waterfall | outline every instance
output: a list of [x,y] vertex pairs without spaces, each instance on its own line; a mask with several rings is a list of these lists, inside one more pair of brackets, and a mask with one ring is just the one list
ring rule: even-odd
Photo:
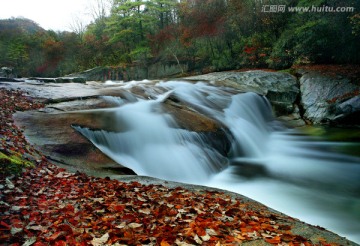
[[[116,133],[103,130],[94,130],[77,126],[73,127],[91,141],[104,153],[120,164],[131,169],[139,175],[145,175],[170,180],[216,187],[237,192],[252,198],[280,211],[314,224],[322,226],[347,236],[353,240],[360,242],[360,159],[335,153],[331,149],[338,144],[316,140],[285,129],[279,130],[278,123],[274,118],[270,104],[265,97],[252,93],[240,93],[228,88],[217,87],[201,82],[194,83],[177,81],[160,82],[147,89],[146,84],[141,87],[150,99],[146,100],[127,94],[122,98],[104,98],[119,106],[111,112],[116,115],[112,124],[116,124]],[[228,129],[231,148],[227,156],[208,144],[208,140],[198,133],[177,127],[177,123],[173,116],[164,111],[161,105],[169,97],[182,103],[202,114],[219,122]],[[126,90],[137,83],[125,84]]]
[[227,165],[227,159],[214,149],[210,149],[200,134],[182,129],[175,128],[176,123],[172,117],[160,110],[160,104],[169,93],[158,96],[156,100],[140,100],[135,103],[127,104],[120,107],[115,111],[117,128],[121,129],[120,132],[107,132],[103,130],[97,130],[95,131],[77,126],[73,127],[91,141],[104,153],[117,162],[131,169],[139,175],[145,175],[174,181],[178,181],[194,183],[204,183],[211,175],[216,173]]
[[[116,128],[122,129],[118,132],[107,132],[103,130],[93,130],[77,126],[73,127],[91,141],[103,152],[117,162],[131,169],[139,175],[146,175],[169,180],[202,184],[208,181],[215,174],[228,166],[228,158],[220,154],[216,149],[209,147],[201,134],[183,129],[176,128],[176,123],[172,116],[161,111],[161,104],[170,94],[201,112],[221,122],[228,127],[234,138],[231,155],[259,156],[265,148],[269,133],[267,122],[273,120],[271,113],[271,106],[265,98],[254,93],[233,94],[225,89],[221,89],[204,83],[174,82],[162,82],[157,85],[166,89],[166,93],[149,96],[150,100],[132,100],[127,105],[122,98],[103,97],[105,101],[110,101],[119,106],[115,112],[115,120]],[[152,94],[157,90],[151,90]]]

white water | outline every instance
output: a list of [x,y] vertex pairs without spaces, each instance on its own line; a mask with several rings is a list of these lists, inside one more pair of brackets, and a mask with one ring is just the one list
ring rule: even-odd
[[[162,82],[157,84],[162,90],[148,90],[150,98],[157,98],[153,100],[137,100],[115,99],[119,106],[115,111],[116,116],[114,122],[121,131],[117,132],[94,131],[84,128],[75,128],[88,138],[100,149],[111,158],[139,174],[170,180],[204,185],[226,189],[245,195],[289,215],[315,225],[319,225],[347,237],[360,244],[360,160],[354,157],[350,157],[327,151],[334,143],[314,141],[304,136],[295,135],[289,130],[279,128],[279,123],[273,119],[270,105],[266,99],[253,93],[237,94],[227,88],[218,88],[202,83],[193,84],[184,82]],[[209,146],[199,134],[176,128],[176,121],[162,110],[161,104],[170,94],[179,100],[200,112],[221,122],[229,129],[232,135],[232,146],[228,157],[224,157],[217,151]],[[169,91],[162,95],[154,95],[155,91],[165,91]],[[131,85],[125,84],[127,89]]]

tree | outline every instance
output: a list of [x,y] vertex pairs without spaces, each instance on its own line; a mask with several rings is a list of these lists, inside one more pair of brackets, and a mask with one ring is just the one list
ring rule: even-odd
[[73,32],[77,34],[79,39],[82,40],[86,30],[87,26],[84,21],[84,20],[77,16],[73,16],[72,21],[72,23],[70,23],[70,28]]

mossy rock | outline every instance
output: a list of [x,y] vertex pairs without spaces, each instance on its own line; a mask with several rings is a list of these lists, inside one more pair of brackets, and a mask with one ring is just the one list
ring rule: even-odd
[[22,159],[20,155],[19,154],[15,154],[7,155],[1,152],[0,153],[0,174],[17,174],[21,172],[23,168],[32,167],[34,167],[34,164],[32,162]]

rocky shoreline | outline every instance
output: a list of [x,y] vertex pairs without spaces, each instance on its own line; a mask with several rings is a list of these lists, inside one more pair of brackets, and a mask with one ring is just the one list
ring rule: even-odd
[[[119,169],[119,165],[107,158],[91,144],[78,135],[70,126],[71,124],[90,125],[94,128],[103,128],[105,123],[97,120],[101,118],[96,113],[90,112],[80,117],[72,113],[85,109],[109,107],[109,103],[98,99],[111,91],[116,95],[123,96],[123,91],[100,89],[96,83],[78,84],[54,84],[36,85],[15,82],[0,84],[5,90],[19,89],[27,94],[26,98],[47,103],[53,103],[42,109],[34,111],[18,112],[14,115],[16,125],[9,125],[15,129],[17,125],[21,130],[14,134],[21,136],[23,131],[27,139],[40,150],[26,161],[32,161],[39,167],[34,171],[28,171],[26,175],[18,179],[7,179],[4,175],[1,179],[1,190],[6,200],[1,205],[2,211],[12,206],[22,206],[15,200],[10,199],[10,195],[22,196],[20,190],[30,189],[19,184],[27,179],[42,174],[50,180],[56,177],[57,182],[71,178],[78,180],[82,175],[76,171],[86,172],[90,175],[99,176],[104,178],[108,176],[113,180],[129,183],[130,187],[142,190],[150,185],[161,185],[170,189],[181,187],[188,190],[195,197],[208,192],[220,192],[234,199],[241,199],[240,204],[251,204],[244,211],[253,212],[254,219],[250,217],[249,222],[254,224],[259,220],[264,222],[268,218],[272,218],[271,223],[283,223],[276,228],[283,228],[283,231],[272,234],[263,229],[251,231],[256,232],[252,238],[246,233],[235,234],[230,230],[229,235],[215,236],[192,231],[189,238],[185,238],[184,243],[200,244],[195,235],[195,233],[204,245],[214,245],[220,241],[222,246],[227,243],[231,245],[241,242],[245,245],[294,245],[302,243],[306,245],[356,245],[356,244],[323,229],[306,224],[270,209],[254,201],[240,195],[229,192],[165,181],[144,177],[123,174],[131,174],[131,170]],[[336,120],[342,115],[350,116],[357,113],[357,87],[350,86],[345,90],[334,92],[321,100],[327,101],[325,109],[313,104],[306,108],[299,105],[305,101],[299,100],[299,81],[290,74],[259,72],[246,73],[218,73],[201,76],[185,78],[187,80],[201,80],[228,86],[242,86],[241,81],[250,81],[253,90],[268,97],[274,106],[275,112],[283,117],[291,117],[286,121],[295,126],[305,124],[306,120],[311,120],[311,107],[316,107],[327,112],[334,113],[329,109],[354,102],[351,106],[351,110],[335,111],[335,117],[329,118],[329,114],[323,114],[313,122],[330,122],[324,119]],[[72,230],[70,234],[62,227],[51,228],[46,237],[40,238],[36,236],[40,230],[27,229],[16,233],[12,233],[21,225],[13,227],[9,222],[9,218],[1,224],[3,231],[8,232],[6,240],[29,240],[33,234],[37,239],[33,242],[53,243],[57,240],[64,241],[69,234],[76,235],[77,240],[81,237]],[[212,131],[212,123],[201,126],[194,126],[185,121],[183,127],[195,127],[200,131],[205,128]],[[102,238],[105,234],[94,233],[87,237],[88,242]],[[274,88],[273,84],[285,78],[287,82],[282,88]],[[24,100],[20,92],[12,96],[15,104]],[[314,76],[308,74],[300,83],[310,83]],[[161,240],[157,244],[165,245],[175,243],[175,238],[169,241]],[[90,182],[111,182],[107,179],[94,179],[89,176]],[[11,135],[2,147],[2,151],[8,148],[7,142],[12,142]],[[68,198],[61,205],[60,209],[67,204],[74,205]],[[52,165],[51,160],[60,167],[65,167],[71,173]],[[36,184],[39,193],[43,181],[39,180]],[[185,107],[172,102],[167,107]],[[116,242],[111,233],[106,242]],[[188,109],[183,108],[185,114],[193,115]],[[209,242],[207,236],[219,238]],[[16,210],[6,216],[18,214]],[[32,108],[15,108],[16,111]],[[269,81],[268,85],[264,87],[263,81]],[[328,100],[334,96],[337,100]],[[140,224],[138,220],[131,223]],[[204,118],[201,122],[209,122]],[[62,235],[56,233],[60,232],[65,231]],[[310,91],[315,92],[314,87]],[[235,235],[241,235],[237,239]]]
[[[360,125],[360,84],[344,76],[331,76],[322,74],[316,71],[306,70],[298,70],[294,73],[298,76],[296,77],[288,73],[278,72],[255,71],[239,72],[221,72],[189,77],[185,78],[191,80],[202,80],[214,83],[219,86],[226,86],[245,91],[251,91],[266,96],[271,103],[276,115],[289,122],[290,126],[300,126],[306,124],[354,125]],[[288,120],[296,120],[291,122]]]

